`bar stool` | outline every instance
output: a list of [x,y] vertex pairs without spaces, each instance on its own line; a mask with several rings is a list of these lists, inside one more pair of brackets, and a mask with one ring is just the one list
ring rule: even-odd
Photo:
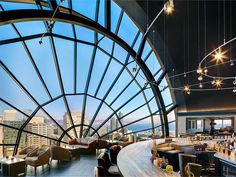
[[196,157],[195,155],[187,154],[179,154],[179,161],[180,173],[181,177],[188,177],[187,168],[187,164],[190,162],[194,162],[196,161]]
[[188,163],[187,166],[188,173],[188,177],[200,177],[201,175],[201,173],[202,165],[195,163]]

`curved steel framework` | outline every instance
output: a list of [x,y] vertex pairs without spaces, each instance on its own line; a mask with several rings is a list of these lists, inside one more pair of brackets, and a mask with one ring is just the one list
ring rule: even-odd
[[[50,3],[36,0],[28,1],[26,3],[34,3],[38,5],[39,10],[18,10],[4,11],[3,7],[0,5],[1,10],[0,15],[0,25],[11,24],[14,29],[19,36],[18,38],[9,39],[0,41],[0,45],[10,44],[16,42],[21,42],[46,92],[50,100],[42,104],[37,101],[2,61],[0,61],[0,65],[5,71],[25,93],[37,106],[37,107],[31,115],[28,115],[4,99],[0,98],[2,102],[16,110],[28,118],[20,128],[17,128],[9,126],[7,127],[18,130],[18,133],[15,145],[14,154],[16,154],[18,149],[22,132],[24,132],[51,139],[61,143],[67,143],[62,140],[65,135],[72,139],[68,131],[73,130],[76,137],[87,136],[91,128],[93,130],[91,137],[95,134],[102,138],[119,129],[121,129],[144,119],[151,118],[152,126],[151,130],[154,132],[155,128],[161,127],[163,136],[169,136],[169,129],[167,117],[167,114],[177,106],[173,106],[167,112],[160,90],[158,86],[168,71],[163,72],[156,82],[154,78],[161,70],[157,71],[155,75],[151,73],[145,62],[153,51],[150,51],[145,59],[141,59],[144,47],[144,43],[141,44],[137,53],[135,52],[133,48],[140,34],[140,30],[136,35],[131,47],[125,41],[118,37],[118,33],[124,11],[121,11],[115,33],[111,32],[110,1],[106,1],[105,8],[106,16],[105,23],[105,27],[98,24],[98,10],[96,11],[95,22],[72,10],[71,1],[69,1],[69,9],[61,7],[57,10],[57,5],[55,1],[51,0]],[[53,98],[42,76],[26,43],[27,40],[41,38],[42,36],[49,37],[54,59],[55,66],[60,87],[61,95]],[[66,40],[73,41],[74,43],[74,93],[66,94],[58,61],[58,56],[55,45],[54,39],[55,37]],[[26,126],[36,114],[40,109],[60,128],[63,133],[59,139],[56,139],[33,133],[25,130]],[[77,93],[77,74],[77,43],[82,43],[87,45],[94,46],[91,62],[89,68],[87,80],[84,93]],[[97,48],[109,56],[109,60],[106,66],[95,92],[95,95],[88,94],[88,91]],[[67,113],[71,122],[71,127],[65,130],[43,107],[57,100],[62,99],[64,103]],[[22,36],[14,24],[15,22],[33,21],[37,20],[44,21],[47,30],[45,34],[37,34],[26,36]],[[114,60],[122,66],[121,70],[112,83],[110,87],[105,93],[103,98],[98,98],[97,95],[103,82],[109,66],[112,60]],[[74,124],[70,109],[68,103],[67,96],[71,96],[74,95],[79,95],[83,96],[82,113],[82,117],[81,124]],[[132,79],[110,104],[105,101],[105,100],[121,75],[124,70],[128,71],[129,74]],[[74,37],[68,37],[54,33],[48,28],[50,20],[64,22],[72,24]],[[116,109],[111,108],[113,104],[119,97],[133,82],[136,83],[140,90],[129,99]],[[75,25],[80,25],[95,31],[95,43],[84,41],[77,39],[75,29]],[[84,124],[85,112],[88,96],[101,101],[88,126]],[[121,117],[118,116],[118,112],[139,94],[143,95],[145,103]],[[123,125],[121,120],[125,117],[146,105],[150,114],[127,124]],[[93,124],[103,104],[104,104],[114,112],[104,120],[97,128],[93,128]],[[147,85],[141,86],[136,77],[141,70],[149,82],[155,82],[158,84],[149,85],[153,93],[153,97],[148,100],[144,91],[148,89]],[[114,115],[121,126],[101,136],[98,132]],[[115,44],[116,43],[123,47],[128,53],[124,63],[120,62],[120,60],[113,56]],[[99,43],[104,37],[107,37],[113,41],[111,54],[98,45]],[[128,68],[130,56],[134,58],[139,67],[137,72],[133,77],[133,73]],[[153,100],[155,100],[159,109],[152,114],[149,103]],[[154,127],[153,115],[160,115],[161,125]],[[76,127],[81,127],[79,136],[77,134]],[[51,10],[43,10],[43,6],[47,6],[51,8]],[[105,35],[100,39],[98,39],[98,33]],[[88,127],[85,132],[83,135],[83,126]],[[53,19],[51,18],[54,10],[56,10],[56,12]],[[97,8],[99,8],[99,0],[97,2]],[[2,126],[8,126],[3,124],[0,124]],[[23,3],[27,1],[22,0]]]

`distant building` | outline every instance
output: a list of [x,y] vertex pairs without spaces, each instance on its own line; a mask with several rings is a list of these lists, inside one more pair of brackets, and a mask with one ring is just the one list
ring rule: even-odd
[[[81,123],[82,116],[81,112],[77,111],[71,111],[71,115],[73,120],[74,125],[82,124]],[[72,123],[69,116],[67,112],[66,112],[63,117],[63,127],[65,130],[71,127],[72,125]],[[75,138],[74,132],[72,128],[68,133],[70,136]],[[80,133],[81,127],[76,127],[76,132],[79,137]],[[87,125],[89,124],[87,117],[84,117],[84,124]],[[68,141],[68,137],[66,136],[65,135],[64,141]],[[87,127],[86,126],[82,129],[86,130]]]
[[[55,126],[54,128],[53,124],[50,124],[45,121],[45,117],[41,116],[35,116],[26,127],[27,130],[33,133],[34,133],[45,136],[55,138],[57,138],[54,132]],[[33,135],[34,134],[28,134],[27,137],[27,146],[34,145],[38,146],[47,145],[55,144],[56,142],[47,138],[42,137]]]
[[[3,115],[0,116],[0,120],[3,124],[18,128],[20,128],[24,122],[23,120],[23,116],[18,112],[15,110],[11,109],[9,110],[5,110],[3,111]],[[3,144],[15,144],[16,142],[18,131],[19,130],[12,129],[4,126],[0,126],[0,143]],[[0,148],[0,156],[13,155],[14,146],[6,146]],[[23,134],[21,136],[20,146],[26,146],[26,136],[27,135]]]

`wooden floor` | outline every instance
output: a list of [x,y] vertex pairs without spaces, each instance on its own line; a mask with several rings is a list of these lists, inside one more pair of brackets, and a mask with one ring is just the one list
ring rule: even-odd
[[[94,167],[97,166],[97,157],[94,155],[81,155],[81,157],[77,159],[73,159],[72,161],[64,162],[60,162],[60,164],[57,163],[57,161],[53,160],[51,166],[50,170],[46,164],[44,167],[38,167],[37,170],[36,177],[82,177],[94,177]],[[28,177],[35,176],[33,167],[28,166],[27,168],[27,172],[26,177]]]

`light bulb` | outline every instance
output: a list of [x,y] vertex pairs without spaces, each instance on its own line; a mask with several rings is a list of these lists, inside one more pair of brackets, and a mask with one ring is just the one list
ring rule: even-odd
[[189,91],[191,90],[187,91],[187,93],[189,96],[191,92]]
[[236,93],[236,87],[234,87],[233,92],[234,93]]
[[169,0],[165,3],[164,7],[165,13],[168,15],[172,14],[172,13],[174,9],[174,7],[173,0]]
[[202,88],[203,86],[201,82],[199,85],[199,88]]
[[234,63],[231,59],[230,66],[233,66],[234,64]]
[[204,71],[204,73],[207,74],[208,72],[208,70],[205,66]]
[[202,68],[198,68],[197,71],[198,74],[201,74],[202,72]]
[[198,77],[198,80],[200,81],[204,80],[203,79],[202,75]]

